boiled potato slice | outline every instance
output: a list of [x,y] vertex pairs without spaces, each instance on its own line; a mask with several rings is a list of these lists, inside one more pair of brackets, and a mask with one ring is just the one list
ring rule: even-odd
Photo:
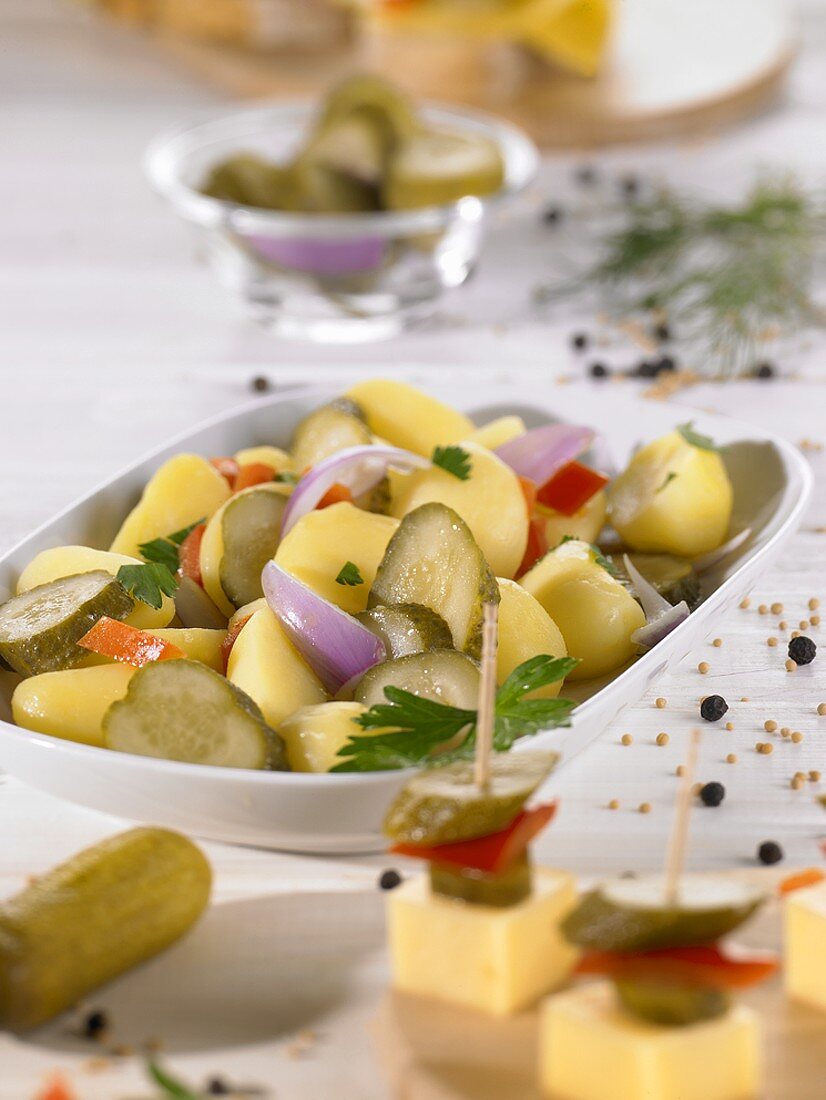
[[372,431],[393,445],[430,457],[436,446],[450,444],[469,437],[474,430],[474,425],[465,415],[405,383],[386,379],[376,379],[357,383],[346,394],[362,408]]
[[552,549],[559,545],[563,538],[568,537],[591,543],[595,542],[604,525],[607,507],[607,497],[604,491],[600,490],[580,509],[570,517],[539,504],[536,507],[536,516],[545,519],[545,535],[548,547]]
[[[365,610],[369,592],[388,544],[398,525],[397,519],[364,511],[346,501],[310,513],[301,518],[283,539],[275,555],[275,561],[317,593],[349,613],[354,614]],[[354,562],[365,583],[355,586],[338,584],[336,578],[347,561]]]
[[693,445],[677,430],[646,445],[633,456],[627,468],[614,482],[609,491],[610,520],[624,541],[635,550],[669,553],[692,558],[717,548],[726,538],[733,506],[733,490],[721,456],[716,451]]
[[171,458],[159,468],[146,485],[141,499],[123,523],[110,548],[113,552],[138,556],[140,544],[175,532],[203,519],[208,519],[229,497],[230,489],[225,478],[203,457],[191,454],[180,454]]
[[[21,593],[43,584],[69,576],[99,570],[103,570],[115,576],[122,565],[142,564],[140,559],[123,554],[99,550],[83,546],[66,546],[44,550],[33,559],[20,575],[17,585],[17,592]],[[160,609],[155,609],[136,599],[134,608],[124,620],[128,624],[138,629],[150,630],[165,627],[171,622],[175,614],[175,606],[173,598],[163,595]]]
[[277,473],[293,471],[293,462],[291,456],[285,451],[277,447],[268,445],[261,445],[240,450],[233,456],[240,466],[258,463],[271,466]]
[[[499,616],[499,632],[497,656],[497,681],[501,685],[515,668],[532,657],[542,654],[563,658],[568,655],[564,639],[559,629],[537,599],[517,582],[504,578],[498,578],[500,595]],[[554,698],[559,694],[562,685],[560,681],[530,693],[526,698]]]
[[521,417],[514,415],[508,415],[496,419],[478,428],[468,436],[469,440],[487,448],[493,450],[526,432],[526,425]]
[[15,690],[12,699],[12,712],[15,723],[23,728],[90,745],[104,747],[102,723],[105,714],[111,704],[125,697],[129,683],[136,669],[120,664],[106,664],[99,667],[81,668],[42,674],[22,681]]
[[272,482],[254,486],[235,494],[221,505],[209,520],[201,542],[200,557],[201,578],[205,591],[222,613],[229,617],[233,615],[235,607],[226,594],[221,582],[221,572],[224,553],[224,516],[230,504],[235,504],[238,500],[251,494],[263,492],[286,498],[291,494],[292,487],[283,483]]
[[524,556],[528,533],[528,519],[524,496],[516,474],[492,452],[478,444],[465,441],[461,445],[471,456],[471,474],[464,482],[436,465],[395,479],[391,514],[400,518],[425,503],[436,501],[454,509],[466,522],[492,570],[498,576],[511,577],[515,574]]
[[357,403],[347,398],[339,398],[307,414],[295,427],[291,441],[294,468],[299,474],[337,452],[356,446],[369,445],[373,439],[361,408]]
[[227,672],[228,678],[245,692],[258,704],[269,726],[275,729],[292,713],[302,707],[327,701],[327,696],[320,682],[291,644],[272,611],[266,606],[256,611],[240,632],[231,650]]
[[580,663],[569,675],[569,679],[585,679],[604,675],[620,667],[635,655],[637,648],[630,635],[645,624],[645,617],[640,606],[617,579],[597,563],[593,549],[584,542],[574,540],[565,543],[547,554],[520,580],[524,588],[538,600],[562,633],[569,655],[579,659]]
[[219,629],[191,628],[167,628],[153,631],[154,635],[178,647],[187,657],[198,661],[219,672],[223,672],[223,664],[221,647],[227,632]]
[[368,733],[353,721],[367,709],[357,702],[335,701],[304,707],[289,716],[277,729],[286,744],[287,756],[291,770],[302,772],[328,772],[341,761],[337,754],[353,735],[364,735]]

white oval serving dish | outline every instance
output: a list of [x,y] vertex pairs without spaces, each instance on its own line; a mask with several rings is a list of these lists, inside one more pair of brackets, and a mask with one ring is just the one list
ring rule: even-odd
[[[299,852],[340,853],[382,849],[380,822],[406,772],[320,775],[226,769],[184,764],[113,752],[27,731],[11,724],[9,702],[15,678],[0,671],[0,767],[29,784],[69,801],[127,818],[169,826],[212,839]],[[735,485],[734,532],[751,525],[754,535],[732,559],[706,577],[706,599],[694,613],[658,646],[604,684],[580,684],[565,693],[580,699],[570,728],[539,735],[530,742],[560,750],[563,762],[549,783],[550,789],[564,784],[564,763],[590,744],[625,705],[633,701],[715,627],[721,615],[748,592],[798,526],[811,491],[812,477],[807,463],[795,448],[773,435],[726,417],[697,413],[697,427],[728,447],[725,458]],[[259,399],[183,434],[107,482],[48,522],[0,559],[0,601],[13,592],[19,572],[39,550],[72,542],[105,547],[154,470],[169,456],[184,449],[206,454],[229,454],[258,442],[286,445],[297,419],[336,393],[327,387]],[[686,417],[685,411],[665,404],[620,396],[613,390],[554,389],[523,402],[513,398],[515,388],[480,382],[470,402],[466,391],[448,386],[431,387],[438,396],[468,411],[478,423],[506,412],[519,412],[531,426],[555,418],[590,424],[603,434],[618,465],[622,465],[636,444],[665,433]]]

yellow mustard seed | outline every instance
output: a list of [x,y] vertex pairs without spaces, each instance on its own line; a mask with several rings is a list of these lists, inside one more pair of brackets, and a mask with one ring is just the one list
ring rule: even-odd
[[621,736],[621,744],[624,746],[630,746],[633,742],[633,736],[627,733]]
[[767,755],[772,753],[773,749],[773,745],[770,743],[764,743],[758,742],[756,746],[757,751],[761,754]]
[[639,805],[639,812],[643,814],[647,814],[651,812],[651,804],[647,802],[644,802]]
[[815,614],[810,616],[810,625],[816,627],[820,625],[821,620],[820,616]]
[[816,610],[820,607],[820,603],[819,599],[813,597],[809,599],[808,604],[808,608],[811,610]]
[[663,697],[658,697],[655,701],[655,706],[659,709],[664,709],[667,704],[667,700]]
[[675,768],[675,773],[678,777],[682,777],[685,773],[685,765],[681,764]]
[[725,727],[727,731],[733,731],[735,727],[733,722],[727,722]]
[[789,658],[785,662],[785,667],[788,672],[794,672],[798,667],[796,663],[793,659]]
[[826,716],[826,702],[824,702],[817,705],[817,714],[821,716]]
[[659,732],[656,738],[656,745],[662,747],[668,744],[670,739],[668,734],[664,732]]
[[712,645],[717,648],[721,647],[723,643],[722,639],[718,637],[713,640]]
[[782,631],[785,631],[788,627],[788,623],[784,620],[785,621],[780,621],[778,624],[778,629]]
[[819,782],[821,778],[821,771],[814,769],[809,771],[808,777],[811,782]]
[[729,753],[726,757],[726,762],[729,764],[735,764],[739,761],[737,755],[733,753]]
[[767,605],[763,604],[758,605],[758,613],[763,615],[767,614],[769,609]]
[[706,662],[701,662],[697,665],[699,673],[704,674],[708,673],[710,669],[710,665]]
[[809,628],[809,621],[805,619],[799,621],[799,628],[802,632]]
[[770,647],[775,647],[778,645],[778,641],[777,637],[771,636],[767,638],[767,645]]
[[796,638],[800,636],[800,632],[799,630],[795,630],[791,632],[791,638]]
[[807,774],[802,771],[798,771],[794,773],[794,778],[799,778],[797,779],[805,780]]
[[804,779],[796,776],[791,779],[791,784],[792,789],[797,790],[801,789],[804,785],[805,781]]
[[740,701],[745,703],[746,702],[750,702],[749,697],[740,697]]
[[779,602],[775,602],[771,604],[771,613],[777,615],[781,614],[783,612],[784,608],[783,604]]
[[608,808],[611,810],[617,810],[620,806],[620,802],[616,799],[611,799],[608,804]]
[[741,601],[739,605],[740,609],[747,609],[750,607],[751,601],[749,597],[744,597]]
[[768,720],[764,722],[764,730],[769,733],[775,732],[778,728],[778,723],[773,720]]
[[800,744],[803,740],[803,735],[800,731],[796,731],[791,734],[791,741],[796,744]]

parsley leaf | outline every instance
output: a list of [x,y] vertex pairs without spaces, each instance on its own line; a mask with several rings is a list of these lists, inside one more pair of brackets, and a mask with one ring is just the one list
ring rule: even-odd
[[155,1062],[149,1061],[146,1066],[147,1072],[152,1081],[162,1089],[165,1095],[176,1100],[198,1100],[198,1095],[187,1087],[183,1083],[171,1076]]
[[719,452],[724,448],[718,447],[710,437],[694,430],[693,425],[693,420],[677,427],[677,431],[687,443],[699,449],[714,452]]
[[120,566],[116,578],[125,589],[138,600],[156,609],[162,607],[162,595],[173,596],[178,587],[177,578],[166,565],[158,562],[146,562],[148,563]]
[[[337,754],[345,759],[333,768],[334,772],[371,771],[426,765],[437,766],[472,757],[475,749],[476,711],[457,708],[420,697],[397,687],[389,686],[384,689],[388,703],[376,704],[354,720],[367,734],[353,734]],[[574,659],[539,655],[518,666],[497,692],[493,744],[495,751],[507,751],[518,738],[551,728],[569,725],[574,702],[561,699],[525,699],[524,695],[564,678],[578,662]]]
[[434,465],[438,466],[462,481],[468,480],[472,469],[471,456],[467,451],[457,445],[443,447],[438,446],[434,449],[431,460]]
[[179,566],[178,549],[195,528],[204,522],[204,517],[182,529],[164,537],[160,537],[139,545],[139,552],[145,561],[158,563],[166,566],[172,573],[176,572]]
[[336,577],[336,583],[346,586],[357,586],[363,584],[364,580],[356,564],[348,560],[342,567]]
[[673,471],[669,471],[666,475],[662,483],[656,491],[658,493],[665,489],[678,475]]

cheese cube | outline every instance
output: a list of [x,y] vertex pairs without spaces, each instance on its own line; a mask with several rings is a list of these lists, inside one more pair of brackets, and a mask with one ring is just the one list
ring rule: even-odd
[[815,886],[797,891],[789,895],[785,903],[784,929],[785,983],[788,995],[826,1011],[826,882]]
[[536,867],[532,895],[515,905],[501,908],[473,904],[433,894],[427,876],[421,876],[395,889],[388,897],[389,938],[394,987],[404,992],[433,997],[501,1017],[519,1011],[560,984],[571,971],[578,952],[564,941],[557,926],[576,902],[575,878],[566,872]]
[[747,1100],[758,1095],[760,1079],[760,1032],[756,1014],[739,1004],[717,1019],[681,1027],[666,1027],[637,1020],[619,1007],[611,983],[598,981],[545,999],[540,1012],[540,1077],[543,1094],[568,1100],[679,1100]]

